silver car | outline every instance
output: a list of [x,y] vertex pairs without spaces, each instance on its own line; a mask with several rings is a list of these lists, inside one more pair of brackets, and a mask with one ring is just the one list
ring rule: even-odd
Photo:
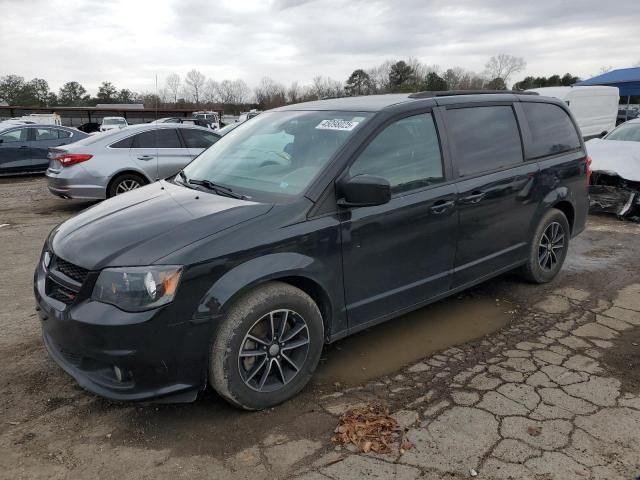
[[123,129],[93,135],[68,146],[49,149],[50,164],[46,172],[50,192],[63,198],[104,199],[129,191],[156,180],[168,177],[177,173],[194,158],[220,138],[217,133],[202,127],[168,123],[166,124],[146,124],[130,126]]

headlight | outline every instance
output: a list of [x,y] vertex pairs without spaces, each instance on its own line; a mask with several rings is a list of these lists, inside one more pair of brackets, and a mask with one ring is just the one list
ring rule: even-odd
[[165,305],[172,301],[178,286],[182,271],[182,266],[174,266],[158,265],[160,266],[136,267],[108,268],[100,273],[93,290],[92,299],[98,301],[111,304],[123,310],[135,312],[147,310]]

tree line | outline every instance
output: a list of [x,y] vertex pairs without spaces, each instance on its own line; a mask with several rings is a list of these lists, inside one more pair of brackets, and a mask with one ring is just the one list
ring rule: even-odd
[[[209,78],[197,70],[191,70],[183,78],[175,72],[166,77],[157,92],[135,92],[126,88],[119,89],[109,81],[102,82],[95,96],[89,95],[85,87],[76,81],[65,82],[57,92],[51,91],[46,80],[37,77],[28,81],[17,75],[0,76],[0,99],[11,105],[24,106],[93,106],[97,104],[122,103],[142,103],[148,108],[158,107],[179,108],[210,108],[231,107],[224,109],[234,111],[251,106],[267,109],[289,104],[332,97],[416,91],[506,89],[513,76],[526,68],[525,59],[506,54],[499,54],[488,59],[483,73],[477,73],[461,67],[442,69],[435,65],[429,65],[412,58],[396,61],[386,61],[379,65],[368,69],[356,68],[344,82],[323,76],[316,76],[310,84],[301,84],[296,81],[287,86],[264,76],[252,90],[242,79],[217,81]],[[547,77],[527,77],[513,85],[514,89],[522,90],[530,88],[560,85],[571,85],[580,79],[566,72],[564,76],[554,75]]]

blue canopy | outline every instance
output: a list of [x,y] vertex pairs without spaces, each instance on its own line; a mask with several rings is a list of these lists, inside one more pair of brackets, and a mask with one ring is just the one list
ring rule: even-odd
[[609,86],[614,86],[619,88],[619,93],[621,97],[628,96],[640,96],[640,67],[634,68],[617,69],[577,83],[578,86],[598,85]]

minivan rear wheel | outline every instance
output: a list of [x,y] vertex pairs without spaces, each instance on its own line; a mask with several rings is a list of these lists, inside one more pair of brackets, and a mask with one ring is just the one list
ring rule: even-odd
[[142,176],[134,173],[127,173],[116,176],[110,183],[107,192],[108,198],[116,196],[141,187],[148,183]]
[[288,284],[280,282],[271,282],[257,288],[234,303],[216,332],[210,357],[209,381],[213,388],[230,403],[247,410],[261,410],[282,403],[295,395],[308,383],[319,361],[323,345],[324,331],[322,316],[315,302],[304,292]]
[[522,274],[525,279],[533,283],[547,283],[554,279],[561,269],[568,251],[570,236],[570,226],[564,213],[557,209],[550,209],[542,218],[537,227],[531,243],[527,262],[522,268]]

